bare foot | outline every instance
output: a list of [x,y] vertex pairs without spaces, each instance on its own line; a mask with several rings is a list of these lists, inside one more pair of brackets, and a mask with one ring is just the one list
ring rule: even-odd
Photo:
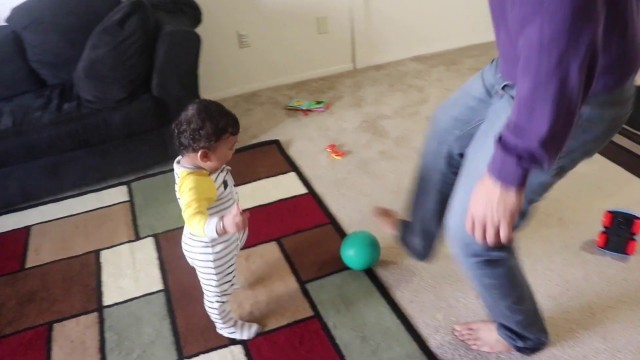
[[506,341],[499,336],[496,323],[488,321],[482,321],[480,322],[476,322],[460,324],[454,326],[453,332],[456,337],[467,344],[471,349],[491,353],[511,352],[513,349]]
[[374,210],[374,215],[383,231],[389,235],[396,237],[399,236],[399,230],[400,222],[397,213],[389,209],[377,207]]

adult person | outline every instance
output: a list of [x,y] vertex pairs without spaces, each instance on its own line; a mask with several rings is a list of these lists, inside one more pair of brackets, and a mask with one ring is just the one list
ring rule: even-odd
[[488,352],[514,351],[533,355],[548,344],[548,333],[532,292],[513,250],[514,232],[526,217],[529,208],[540,200],[548,190],[581,162],[597,153],[623,126],[631,112],[635,91],[633,80],[638,70],[640,54],[639,5],[637,0],[490,0],[489,4],[497,43],[498,56],[463,85],[435,112],[424,147],[410,220],[398,219],[396,212],[378,207],[374,213],[387,233],[398,236],[407,251],[420,260],[428,259],[439,232],[443,231],[452,252],[467,274],[491,316],[491,320],[455,325],[454,334],[473,349]]

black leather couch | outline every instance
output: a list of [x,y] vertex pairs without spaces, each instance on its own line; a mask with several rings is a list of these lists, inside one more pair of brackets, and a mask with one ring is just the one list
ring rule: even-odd
[[200,39],[195,29],[201,22],[201,12],[193,0],[28,0],[12,10],[4,25],[0,27],[0,212],[49,197],[126,175],[171,160],[175,155],[168,131],[170,123],[189,101],[199,97],[197,77]]

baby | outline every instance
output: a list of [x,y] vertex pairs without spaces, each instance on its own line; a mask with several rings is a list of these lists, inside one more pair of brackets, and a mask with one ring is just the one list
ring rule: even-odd
[[260,325],[237,320],[231,313],[228,303],[231,292],[236,288],[236,265],[237,255],[247,239],[248,223],[248,213],[243,213],[238,204],[238,197],[230,171],[226,165],[234,153],[240,126],[237,117],[220,103],[210,100],[199,99],[189,105],[173,125],[174,134],[177,147],[180,154],[174,162],[175,190],[185,224],[182,239],[182,250],[189,264],[195,268],[204,296],[204,308],[215,325],[218,333],[229,338],[244,340],[255,337],[260,330]]

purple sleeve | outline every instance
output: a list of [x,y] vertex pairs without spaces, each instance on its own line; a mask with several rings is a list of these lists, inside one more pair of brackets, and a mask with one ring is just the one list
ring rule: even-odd
[[516,8],[519,14],[510,14],[521,21],[518,34],[519,42],[517,49],[512,49],[518,56],[516,95],[510,119],[497,140],[495,151],[489,165],[489,173],[503,184],[514,187],[523,187],[531,169],[548,167],[555,161],[566,141],[575,121],[581,105],[592,84],[595,70],[600,22],[598,1],[570,0],[556,1],[526,1]]

